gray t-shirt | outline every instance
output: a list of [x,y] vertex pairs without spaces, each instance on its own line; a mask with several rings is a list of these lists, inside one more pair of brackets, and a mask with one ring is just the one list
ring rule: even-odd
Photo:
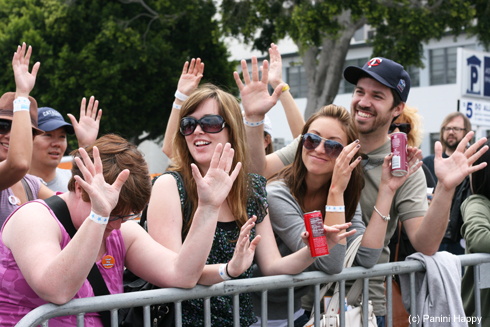
[[56,173],[55,178],[51,181],[44,184],[50,189],[55,192],[64,192],[62,193],[68,192],[68,183],[72,176],[72,174],[71,170],[56,168]]
[[[415,173],[410,176],[395,194],[390,211],[391,220],[389,221],[384,242],[384,247],[377,263],[384,263],[389,262],[389,256],[390,252],[388,246],[390,240],[394,232],[399,218],[402,222],[408,219],[423,216],[425,216],[428,209],[427,196],[427,183],[422,169],[418,169]],[[362,220],[367,226],[373,212],[379,190],[379,186],[381,179],[382,166],[385,156],[391,152],[391,143],[389,139],[380,147],[367,154],[368,158],[362,162],[364,175],[365,185],[362,191],[360,201],[362,212]],[[384,277],[370,278],[370,290],[369,299],[373,302],[374,312],[376,316],[382,316],[386,315]],[[300,138],[296,138],[291,144],[275,152],[285,165],[292,163]]]
[[[305,231],[303,215],[304,213],[300,206],[291,194],[290,190],[283,181],[275,181],[267,184],[267,197],[269,204],[269,215],[276,239],[279,251],[283,257],[298,251],[305,246],[301,238],[301,233]],[[346,249],[346,245],[339,244],[331,249],[329,255],[316,259],[314,263],[305,270],[309,271],[322,271],[328,274],[336,274],[342,271]],[[272,320],[283,319],[287,319],[287,289],[268,291],[268,318]],[[382,249],[375,249],[360,247],[356,257],[355,264],[367,267],[372,267],[376,262],[380,254]],[[360,205],[358,205],[355,215],[351,221],[352,225],[349,230],[356,229],[356,234],[347,239],[348,246],[358,235],[364,234],[365,226],[362,221]],[[301,297],[309,292],[310,287],[297,287],[294,292],[294,310],[295,312],[301,308]],[[256,315],[261,316],[260,294],[253,294],[252,298],[254,302],[254,311]],[[255,264],[254,269],[254,277],[263,276],[259,269]]]

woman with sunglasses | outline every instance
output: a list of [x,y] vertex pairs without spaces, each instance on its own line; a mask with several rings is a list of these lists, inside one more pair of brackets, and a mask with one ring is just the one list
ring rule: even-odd
[[[233,151],[228,147],[217,146],[214,152],[206,174],[203,178],[194,165],[192,167],[198,200],[200,204],[188,233],[188,240],[177,253],[157,244],[137,223],[124,221],[133,219],[146,205],[150,197],[151,185],[146,161],[135,145],[116,135],[105,135],[94,142],[93,146],[81,148],[74,153],[76,163],[72,168],[73,175],[68,186],[69,191],[49,199],[50,207],[44,201],[36,200],[23,205],[9,217],[1,230],[0,241],[0,326],[14,326],[23,316],[36,307],[48,302],[63,304],[74,298],[84,298],[94,296],[94,290],[87,278],[94,264],[98,268],[110,294],[123,293],[123,274],[125,266],[138,276],[160,287],[193,288],[200,277],[211,247],[220,207],[240,169],[240,163],[232,170]],[[78,317],[72,315],[51,319],[49,326],[76,326]],[[97,313],[86,313],[84,321],[86,327],[102,327],[101,316]],[[73,237],[68,233],[70,222],[76,231]],[[50,208],[60,208],[56,213]]]
[[40,63],[36,63],[29,74],[29,64],[32,48],[23,43],[14,54],[12,62],[16,86],[16,92],[5,93],[0,99],[0,188],[1,192],[0,201],[0,227],[6,219],[16,208],[30,199],[47,198],[54,193],[41,184],[38,178],[27,173],[30,168],[33,144],[33,134],[44,132],[37,128],[37,101],[29,95],[35,84],[36,78]]
[[[243,119],[239,104],[235,97],[213,85],[206,84],[199,87],[184,103],[180,112],[180,130],[175,135],[173,143],[173,164],[170,174],[164,175],[157,180],[153,188],[148,210],[148,231],[156,241],[174,251],[179,252],[184,244],[191,238],[185,233],[194,223],[194,212],[201,206],[196,195],[195,183],[191,175],[190,166],[193,162],[203,175],[208,169],[213,151],[220,144],[230,143],[235,152],[232,168],[239,162],[246,162],[247,154],[247,146]],[[250,278],[252,271],[251,265],[255,253],[255,258],[265,275],[286,274],[297,274],[314,262],[307,247],[289,256],[283,258],[278,251],[268,216],[265,188],[265,179],[259,175],[247,174],[245,164],[232,187],[229,195],[220,209],[213,246],[208,257],[207,263],[198,284],[210,285],[234,278]],[[260,105],[273,106],[283,85],[278,87],[271,98],[267,90],[267,73],[260,82],[256,73],[252,82],[248,81],[247,86],[239,85],[244,105]],[[221,296],[211,299],[211,325],[216,326],[230,326],[233,322],[233,301],[231,297]],[[204,322],[204,299],[196,299],[182,302],[182,317],[184,326],[202,326]],[[248,326],[256,321],[252,308],[250,294],[241,294],[240,299],[240,326]],[[351,234],[339,233],[341,229],[347,228],[350,224],[341,224],[337,226],[326,227],[328,243],[331,249],[338,241]],[[257,58],[252,59],[254,72],[258,72]],[[300,242],[308,236],[304,234],[298,237]],[[264,66],[267,70],[267,61]]]

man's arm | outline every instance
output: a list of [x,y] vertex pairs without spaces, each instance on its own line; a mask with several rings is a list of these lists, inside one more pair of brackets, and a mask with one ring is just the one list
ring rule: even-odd
[[488,150],[488,145],[477,151],[486,141],[486,137],[481,139],[465,151],[465,146],[471,139],[474,133],[470,131],[459,144],[455,152],[448,158],[442,159],[442,146],[440,142],[436,142],[435,147],[434,170],[438,179],[438,183],[429,209],[424,217],[417,217],[405,221],[404,225],[410,240],[415,249],[420,252],[427,255],[433,255],[438,249],[446,230],[449,218],[451,203],[456,187],[471,173],[484,168],[487,164],[485,162],[475,166],[471,166],[480,156]]

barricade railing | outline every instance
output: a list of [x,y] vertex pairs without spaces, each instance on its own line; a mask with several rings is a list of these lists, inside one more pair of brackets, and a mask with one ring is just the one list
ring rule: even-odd
[[[111,311],[111,321],[112,327],[118,327],[118,308],[140,307],[144,308],[145,327],[150,327],[150,305],[175,302],[176,327],[182,327],[182,313],[181,302],[186,300],[200,298],[204,298],[204,318],[205,326],[211,326],[210,297],[226,295],[233,296],[234,322],[235,327],[240,327],[239,306],[239,294],[250,292],[261,292],[262,296],[261,309],[262,326],[267,326],[267,290],[288,288],[288,325],[292,327],[294,319],[293,305],[294,297],[294,287],[314,285],[315,302],[315,327],[319,327],[320,315],[320,284],[332,282],[340,282],[340,326],[345,327],[344,299],[345,295],[345,280],[363,279],[364,283],[363,292],[363,324],[367,326],[369,278],[381,276],[387,276],[387,326],[392,327],[392,300],[391,279],[393,275],[410,274],[410,281],[411,317],[415,317],[416,303],[415,272],[424,271],[423,265],[417,261],[403,261],[391,263],[379,264],[370,269],[355,267],[344,269],[341,274],[329,275],[322,272],[307,272],[296,275],[283,275],[246,279],[232,280],[209,286],[198,285],[192,289],[185,289],[171,288],[102,296],[72,300],[64,305],[47,304],[34,309],[23,318],[16,326],[20,327],[49,326],[49,319],[60,316],[77,315],[78,326],[84,326],[84,314],[88,312]],[[476,315],[481,317],[480,298],[480,289],[490,288],[490,277],[488,273],[490,266],[490,254],[470,254],[459,256],[462,266],[474,266]],[[416,320],[412,319],[411,326],[416,326]],[[480,275],[480,270],[488,272]]]

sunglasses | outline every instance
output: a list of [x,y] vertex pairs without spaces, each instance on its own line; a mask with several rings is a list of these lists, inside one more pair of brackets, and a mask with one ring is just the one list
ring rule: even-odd
[[141,216],[141,213],[137,213],[139,214],[123,215],[110,215],[109,221],[115,221],[119,219],[121,219],[125,222],[126,221],[133,220]]
[[180,126],[180,132],[183,136],[187,136],[193,133],[198,124],[204,132],[209,133],[217,133],[221,132],[224,128],[226,124],[223,117],[216,115],[207,115],[198,120],[193,117],[185,117],[181,119]]
[[0,134],[4,134],[8,133],[11,129],[12,122],[11,121],[3,120],[1,121],[0,122]]
[[334,159],[338,157],[344,148],[343,145],[336,141],[330,140],[323,138],[318,135],[310,133],[303,134],[302,141],[303,147],[308,150],[313,150],[319,146],[323,139],[324,143],[324,148],[325,152],[330,158]]
[[409,134],[411,130],[411,125],[408,123],[392,123],[388,131],[389,134],[393,133],[396,128],[398,128],[400,132],[402,132],[406,134]]

